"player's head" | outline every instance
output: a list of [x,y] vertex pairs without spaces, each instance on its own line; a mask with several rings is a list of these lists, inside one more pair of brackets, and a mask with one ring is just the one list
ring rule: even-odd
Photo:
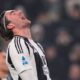
[[[1,27],[0,25],[2,36],[4,37],[11,38],[13,37],[14,33],[13,34],[14,30],[19,29],[19,30],[25,28],[25,27],[29,27],[31,23],[30,20],[27,19],[24,14],[21,10],[8,10],[6,11],[5,11],[1,14],[0,19],[0,23]],[[3,35],[6,34],[7,34],[7,35]],[[8,37],[6,36],[8,35]]]

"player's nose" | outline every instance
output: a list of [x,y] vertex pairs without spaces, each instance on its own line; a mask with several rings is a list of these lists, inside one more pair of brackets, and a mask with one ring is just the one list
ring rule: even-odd
[[18,15],[22,15],[22,11],[21,10],[17,10],[16,12]]

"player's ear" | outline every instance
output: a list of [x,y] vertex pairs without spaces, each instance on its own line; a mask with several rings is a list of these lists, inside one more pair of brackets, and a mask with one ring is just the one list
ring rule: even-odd
[[15,25],[13,23],[9,23],[7,26],[8,29],[13,29]]

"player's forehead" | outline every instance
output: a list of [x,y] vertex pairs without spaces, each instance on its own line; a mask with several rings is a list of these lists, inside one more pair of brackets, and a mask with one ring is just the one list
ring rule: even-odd
[[8,14],[9,14],[15,11],[16,10],[7,10],[6,12],[5,10],[5,15]]
[[5,12],[4,16],[8,17],[8,16],[12,15],[10,14],[16,10],[9,10],[5,11]]
[[4,12],[9,13],[13,11],[16,11],[14,10],[7,10]]
[[21,11],[22,13],[22,10],[7,10],[6,12],[5,10],[5,15],[10,15],[15,12]]

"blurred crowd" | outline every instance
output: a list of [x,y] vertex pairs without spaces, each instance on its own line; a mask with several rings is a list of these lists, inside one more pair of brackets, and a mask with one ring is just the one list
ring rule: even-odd
[[[52,80],[80,80],[80,0],[7,0],[7,2],[4,0],[0,0],[0,12],[4,10],[11,9],[22,9],[26,15],[32,22],[31,30],[34,40],[40,42],[43,46],[45,50],[46,60],[47,58],[48,65],[50,72],[50,73]],[[0,38],[0,48],[4,50],[5,52],[8,42],[8,41],[3,40],[5,39]],[[0,79],[1,77],[1,62],[2,58],[1,57],[0,59]],[[3,69],[7,71],[4,72],[8,74],[9,74],[8,69]],[[2,54],[2,50],[1,52],[0,50],[0,57],[2,55],[4,59],[5,58]],[[3,74],[2,76],[3,78]],[[4,61],[5,63],[5,60]],[[4,75],[6,76],[5,74]]]

